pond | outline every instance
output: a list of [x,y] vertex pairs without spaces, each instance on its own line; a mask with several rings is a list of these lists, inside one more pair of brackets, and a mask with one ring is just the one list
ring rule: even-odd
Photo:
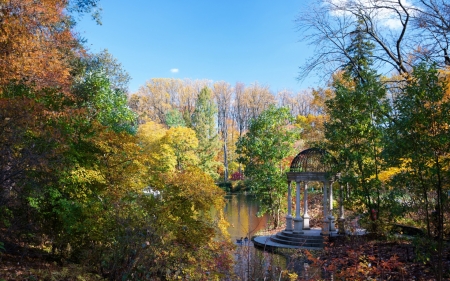
[[[226,202],[224,212],[225,216],[230,224],[228,231],[232,240],[237,246],[235,254],[236,263],[235,270],[235,274],[242,280],[278,280],[282,271],[288,267],[291,272],[295,272],[300,276],[305,277],[309,274],[313,273],[317,274],[317,270],[303,270],[304,266],[303,262],[294,261],[289,258],[287,253],[281,254],[276,254],[264,251],[254,248],[250,240],[258,231],[262,231],[267,229],[269,221],[268,216],[256,217],[259,210],[258,200],[252,194],[229,194],[225,196]],[[246,237],[250,238],[247,242],[238,243],[236,241]]]
[[249,194],[230,194],[226,196],[226,205],[224,211],[225,216],[230,224],[228,231],[233,242],[241,238],[246,237],[250,238],[256,234],[259,230],[263,230],[267,228],[268,220],[268,216],[256,217],[259,210],[258,202],[254,196]]

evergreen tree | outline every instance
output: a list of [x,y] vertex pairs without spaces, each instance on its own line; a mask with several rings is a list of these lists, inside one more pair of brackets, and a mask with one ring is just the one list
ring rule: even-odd
[[355,30],[352,32],[350,34],[351,41],[349,46],[345,49],[345,53],[348,60],[343,66],[343,69],[348,77],[351,77],[352,80],[356,82],[365,82],[364,73],[370,72],[370,70],[373,65],[373,61],[372,57],[375,46],[370,40],[366,32],[364,32],[364,26],[361,19],[359,20]]
[[205,86],[200,92],[198,96],[194,112],[192,118],[192,127],[196,133],[199,143],[198,154],[200,161],[200,168],[215,179],[218,179],[217,169],[220,164],[216,159],[218,153],[220,149],[220,143],[216,126],[217,111],[218,113],[217,107],[213,100],[211,90]]
[[380,190],[381,186],[378,177],[380,166],[380,154],[382,150],[382,138],[385,119],[389,111],[389,106],[386,100],[386,89],[380,81],[379,75],[372,69],[373,63],[371,57],[374,46],[363,32],[360,22],[352,34],[352,42],[346,50],[348,61],[343,67],[344,74],[342,79],[333,82],[335,97],[326,102],[329,120],[325,125],[325,136],[327,140],[327,149],[336,152],[339,163],[339,172],[343,172],[343,180],[349,183],[354,189],[353,195],[364,203],[362,211],[370,210],[372,215],[380,211]]
[[165,114],[165,118],[166,124],[169,128],[176,127],[186,127],[186,124],[182,113],[177,109],[171,109]]

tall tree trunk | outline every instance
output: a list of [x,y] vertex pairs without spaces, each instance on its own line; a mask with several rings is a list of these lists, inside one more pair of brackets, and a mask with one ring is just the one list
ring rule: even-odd
[[435,161],[437,176],[437,180],[438,180],[436,189],[437,193],[437,200],[438,204],[437,208],[438,224],[438,245],[437,249],[438,251],[438,265],[437,272],[438,270],[437,279],[439,281],[441,281],[443,277],[443,234],[444,230],[443,225],[444,227],[443,220],[444,222],[443,215],[443,193],[440,168],[439,156],[437,152],[435,152]]

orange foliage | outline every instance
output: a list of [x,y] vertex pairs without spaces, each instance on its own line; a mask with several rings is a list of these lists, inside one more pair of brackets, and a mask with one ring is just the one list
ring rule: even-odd
[[30,85],[34,85],[38,88],[62,86],[67,88],[69,81],[68,55],[77,47],[77,42],[70,29],[69,21],[64,12],[67,2],[63,0],[43,0],[39,1],[29,0],[0,0],[0,86],[6,85],[12,81],[19,81]]

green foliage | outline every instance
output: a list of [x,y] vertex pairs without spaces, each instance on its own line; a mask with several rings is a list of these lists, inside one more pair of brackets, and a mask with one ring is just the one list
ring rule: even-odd
[[231,192],[233,188],[233,186],[232,182],[228,181],[224,182],[224,181],[217,183],[217,186],[224,190],[226,192]]
[[213,100],[211,90],[205,86],[200,92],[198,96],[194,112],[192,116],[192,127],[195,131],[199,142],[198,153],[200,161],[199,165],[204,171],[216,179],[218,178],[217,169],[221,164],[216,159],[220,149],[220,142],[216,126],[217,122],[216,121],[217,107]]
[[[194,280],[220,280],[230,272],[233,261],[231,251],[233,247],[226,232],[227,224],[223,216],[224,193],[204,171],[214,174],[217,136],[214,119],[217,112],[207,89],[200,96],[193,119],[205,150],[199,152],[197,136],[193,129],[179,126],[182,122],[181,114],[173,112],[170,130],[148,126],[136,137],[136,115],[128,108],[125,90],[128,77],[114,58],[106,52],[83,61],[70,57],[63,59],[73,63],[71,77],[65,72],[52,83],[63,76],[67,81],[50,89],[47,82],[37,86],[13,82],[4,84],[0,90],[0,230],[0,252],[4,250],[3,240],[29,247],[43,247],[53,258],[81,263],[110,280],[172,280],[189,276]],[[77,0],[59,3],[57,11],[90,12],[99,1]],[[44,275],[29,275],[49,279],[87,278],[64,269]],[[161,192],[162,197],[155,197],[142,193],[145,187]],[[197,153],[203,157],[202,170],[199,165]],[[66,44],[58,47],[64,49]]]
[[298,134],[294,129],[289,126],[293,119],[287,108],[277,108],[271,105],[268,109],[262,112],[260,116],[250,122],[249,130],[246,135],[239,139],[237,146],[237,153],[241,155],[239,162],[245,165],[245,174],[248,180],[247,183],[260,201],[261,214],[268,212],[272,217],[274,222],[274,226],[277,227],[279,222],[279,216],[287,189],[287,183],[285,177],[285,173],[289,164],[285,161],[287,157],[294,154],[293,143],[298,139]]
[[170,128],[175,127],[185,127],[186,125],[185,121],[182,114],[179,110],[175,109],[172,109],[168,111],[165,116],[166,125]]
[[120,63],[105,49],[99,53],[90,55],[85,59],[80,61],[82,69],[81,71],[86,75],[86,73],[94,73],[98,72],[103,73],[110,83],[111,89],[115,90],[119,90],[124,93],[127,93],[128,89],[128,85],[131,78],[129,74],[125,71]]
[[326,148],[335,153],[338,164],[336,170],[342,172],[342,183],[348,183],[353,187],[352,198],[362,200],[365,206],[359,206],[362,212],[374,209],[379,212],[380,205],[381,187],[378,175],[381,168],[380,154],[382,150],[382,138],[384,126],[389,109],[389,105],[386,99],[386,90],[377,76],[373,71],[361,67],[358,78],[352,81],[351,77],[344,75],[343,79],[334,81],[335,97],[326,102],[329,119],[325,124]]
[[105,73],[101,72],[89,72],[84,76],[82,80],[75,85],[74,90],[77,97],[77,106],[82,107],[87,109],[90,118],[94,118],[105,126],[109,127],[115,131],[120,132],[124,131],[133,134],[136,132],[136,123],[137,115],[127,106],[127,96],[121,89],[113,89],[110,82]]
[[363,19],[359,19],[356,27],[354,31],[350,32],[351,41],[349,45],[345,50],[345,54],[348,60],[348,61],[343,67],[344,70],[347,76],[353,79],[361,81],[365,80],[365,75],[369,72],[371,67],[373,63],[373,59],[371,58],[373,54],[372,52],[375,47],[375,45],[371,42],[369,37],[365,30]]
[[[397,182],[401,179],[405,180],[406,189],[413,199],[415,208],[425,214],[425,221],[429,240],[433,235],[437,240],[437,244],[431,247],[438,257],[436,264],[437,279],[442,279],[443,245],[445,221],[445,213],[448,208],[448,198],[446,194],[449,188],[448,182],[450,159],[450,102],[445,93],[447,86],[439,77],[435,65],[429,65],[422,63],[414,68],[412,75],[401,95],[393,102],[397,114],[396,119],[389,128],[386,154],[393,165],[403,165],[405,170],[394,177]],[[432,246],[432,241],[426,242]],[[423,256],[424,260],[430,256]]]

